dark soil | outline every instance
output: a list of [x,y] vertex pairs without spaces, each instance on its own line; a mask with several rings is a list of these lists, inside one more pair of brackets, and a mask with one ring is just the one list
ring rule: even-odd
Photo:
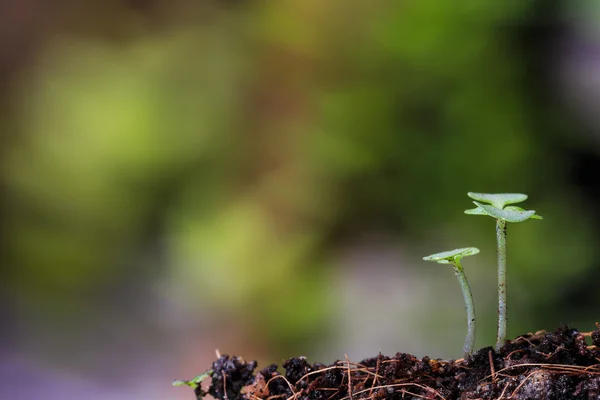
[[[198,400],[207,393],[220,400],[280,400],[438,399],[600,399],[600,324],[594,332],[581,333],[575,329],[563,327],[552,333],[540,332],[521,336],[509,342],[498,353],[492,348],[483,348],[466,360],[433,360],[428,357],[420,359],[408,354],[398,353],[392,357],[380,355],[355,363],[348,360],[337,361],[330,365],[311,364],[303,357],[293,358],[283,363],[284,374],[280,373],[276,365],[271,365],[254,374],[257,362],[246,362],[240,357],[221,356],[212,366],[212,382],[207,392],[198,387],[195,391]],[[586,342],[586,337],[590,338],[591,345]]]

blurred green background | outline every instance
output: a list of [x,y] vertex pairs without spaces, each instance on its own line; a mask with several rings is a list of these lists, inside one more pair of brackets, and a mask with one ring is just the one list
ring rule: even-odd
[[597,279],[600,263],[594,256],[599,233],[600,122],[595,107],[600,97],[600,34],[596,27],[600,11],[594,2],[527,1],[481,2],[359,0],[197,1],[130,0],[41,2],[11,0],[0,4],[0,196],[2,281],[0,380],[5,394],[34,397],[39,389],[49,400],[81,392],[89,399],[190,398],[189,391],[169,387],[172,378],[191,378],[210,366],[216,349],[267,364],[300,355],[328,363],[348,355],[352,360],[398,351],[443,358],[459,357],[466,327],[461,293],[450,269],[421,261],[423,255],[458,247],[478,246],[482,254],[465,261],[479,319],[477,347],[494,344],[496,325],[495,233],[492,219],[463,215],[472,205],[466,191],[528,193],[525,208],[534,209],[546,219],[509,226],[508,251],[509,337],[566,323],[590,331],[598,317]]

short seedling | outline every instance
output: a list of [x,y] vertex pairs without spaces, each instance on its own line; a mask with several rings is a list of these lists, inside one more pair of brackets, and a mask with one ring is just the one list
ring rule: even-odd
[[489,194],[469,192],[467,195],[476,201],[472,201],[477,207],[474,209],[466,210],[464,213],[474,215],[486,215],[496,219],[497,250],[498,260],[498,329],[496,345],[497,352],[504,345],[506,337],[507,317],[506,292],[506,248],[507,222],[522,222],[528,219],[542,219],[542,217],[535,214],[535,210],[525,210],[519,207],[508,205],[522,202],[529,197],[524,194],[513,193],[497,194]]
[[[203,380],[207,378],[212,376],[213,370],[209,370],[204,373],[190,380],[174,380],[172,384],[174,386],[187,386],[191,387],[195,392],[199,388]],[[196,394],[198,399],[201,399],[206,393],[201,389],[199,389]]]
[[426,261],[434,261],[443,264],[451,264],[459,282],[463,295],[466,307],[467,315],[467,333],[463,348],[465,360],[472,352],[474,347],[476,329],[475,320],[475,311],[471,291],[463,268],[460,262],[461,258],[479,253],[479,249],[472,247],[467,247],[434,254],[423,258]]

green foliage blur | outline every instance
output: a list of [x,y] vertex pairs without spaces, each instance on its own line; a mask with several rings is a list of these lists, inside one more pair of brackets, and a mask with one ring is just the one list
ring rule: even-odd
[[[336,256],[345,246],[377,232],[404,246],[413,269],[431,268],[418,262],[422,256],[444,248],[476,246],[482,249],[475,269],[492,271],[473,282],[481,324],[478,345],[492,344],[495,330],[493,221],[464,216],[463,210],[472,206],[467,191],[529,193],[527,206],[545,216],[543,221],[515,227],[509,231],[509,301],[512,307],[509,336],[566,323],[591,327],[593,316],[584,305],[565,302],[563,295],[596,267],[593,254],[598,232],[587,213],[592,207],[571,184],[557,146],[585,146],[585,140],[572,137],[570,117],[535,96],[537,89],[528,68],[532,61],[520,46],[520,29],[536,22],[534,1],[485,2],[280,0],[276,1],[207,1],[195,6],[184,1],[138,13],[115,5],[116,21],[100,20],[98,30],[81,22],[94,17],[91,12],[44,37],[33,57],[18,70],[6,91],[10,104],[1,116],[4,248],[2,278],[17,318],[15,327],[23,348],[51,357],[90,337],[100,344],[104,337],[130,335],[132,341],[166,341],[177,335],[148,316],[140,326],[127,317],[138,312],[159,313],[157,305],[138,300],[157,291],[185,304],[185,320],[200,321],[206,336],[225,319],[233,321],[239,335],[267,344],[272,358],[313,353],[316,340],[335,340],[336,282],[345,273]],[[394,318],[394,309],[378,306],[382,318]],[[458,343],[464,326],[461,320],[455,327]],[[424,311],[434,322],[436,307]],[[478,304],[478,293],[492,292]]]

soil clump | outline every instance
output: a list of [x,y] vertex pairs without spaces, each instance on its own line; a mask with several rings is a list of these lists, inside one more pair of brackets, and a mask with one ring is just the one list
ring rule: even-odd
[[448,361],[424,357],[420,359],[408,354],[398,353],[392,357],[380,355],[355,363],[347,360],[339,360],[330,365],[317,363],[311,364],[303,357],[289,359],[282,364],[284,373],[274,364],[255,372],[257,365],[256,361],[246,362],[240,357],[223,355],[212,364],[212,381],[208,389],[196,388],[195,392],[198,400],[207,394],[219,400],[353,400],[366,399],[379,400],[414,399],[554,399],[565,400],[582,399],[600,399],[600,324],[597,329],[584,334],[573,328],[563,327],[549,333],[543,331],[522,335],[509,342],[498,352],[491,347],[481,349],[468,358]]

